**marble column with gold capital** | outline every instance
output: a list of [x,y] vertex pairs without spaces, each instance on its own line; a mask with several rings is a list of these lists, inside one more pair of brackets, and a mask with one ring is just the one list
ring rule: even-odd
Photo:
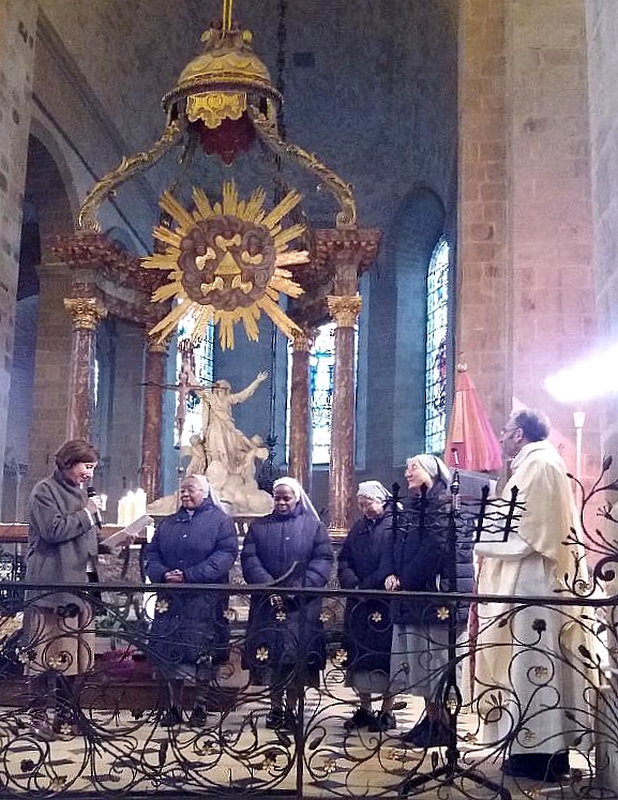
[[148,336],[147,344],[145,370],[144,415],[142,438],[141,484],[147,495],[147,500],[151,502],[161,496],[161,442],[163,389],[165,382],[165,371],[167,352],[167,343],[158,344]]
[[336,535],[341,535],[347,531],[352,520],[354,492],[354,464],[355,392],[354,369],[355,327],[361,309],[362,301],[359,294],[328,296],[327,301],[329,311],[336,324],[334,336],[335,348],[334,390],[331,423],[331,445],[329,491],[329,511],[331,532]]
[[313,332],[301,330],[294,333],[292,357],[290,403],[289,475],[298,480],[306,491],[310,493],[311,473],[311,416],[310,393],[310,352],[314,337]]
[[96,329],[100,321],[107,316],[107,310],[97,297],[64,298],[64,304],[72,318],[73,327],[70,365],[67,425],[67,439],[81,438],[90,440],[95,398],[94,393],[94,384],[96,349]]

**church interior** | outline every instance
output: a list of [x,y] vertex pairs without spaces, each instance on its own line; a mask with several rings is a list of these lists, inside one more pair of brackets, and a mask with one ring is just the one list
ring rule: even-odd
[[[552,437],[574,477],[591,486],[606,455],[618,455],[615,285],[618,274],[618,99],[617,2],[609,0],[384,0],[234,0],[0,0],[0,457],[4,466],[0,494],[0,522],[25,523],[31,487],[51,472],[55,452],[65,439],[77,437],[93,441],[101,454],[94,484],[107,498],[106,522],[119,523],[116,510],[128,491],[143,490],[149,504],[174,493],[190,465],[219,381],[232,405],[225,412],[242,434],[246,466],[262,489],[288,473],[301,481],[335,538],[354,522],[357,482],[372,479],[402,485],[406,459],[417,453],[445,453],[460,374],[469,375],[495,442],[512,409],[539,408],[552,422]],[[239,256],[256,281],[222,255],[218,268],[235,289],[226,300],[218,272],[208,274],[210,251],[201,236],[210,218],[228,214],[236,226],[211,233],[226,255],[257,220],[268,228],[269,268],[258,279],[265,252],[257,242]],[[193,284],[178,266],[192,241]],[[494,462],[461,470],[496,477],[500,464]]]
[[[353,479],[400,480],[406,457],[426,449],[427,271],[437,245],[445,243],[448,261],[448,324],[441,336],[439,412],[447,425],[457,364],[464,361],[496,434],[513,406],[539,407],[549,415],[569,466],[575,470],[574,412],[584,411],[580,471],[591,478],[614,441],[612,393],[601,378],[612,371],[614,239],[612,70],[617,68],[605,43],[617,10],[603,1],[413,2],[393,13],[386,3],[293,4],[271,1],[255,6],[238,2],[233,10],[283,102],[276,112],[284,141],[311,155],[354,194],[356,220],[346,229],[365,232],[364,256],[356,252],[360,306],[355,323],[353,411],[334,434],[353,439]],[[88,431],[101,450],[98,481],[113,509],[124,492],[145,484],[144,417],[149,382],[172,387],[178,380],[177,330],[165,341],[166,355],[157,357],[148,334],[157,312],[140,259],[154,252],[160,195],[172,186],[185,193],[196,184],[216,200],[224,182],[235,178],[242,197],[263,186],[271,208],[286,186],[303,195],[294,218],[306,220],[308,230],[293,248],[309,247],[314,262],[335,246],[322,231],[337,231],[338,200],[319,175],[257,143],[231,159],[201,150],[183,163],[180,146],[118,185],[98,206],[99,233],[122,255],[96,280],[97,263],[111,254],[75,251],[79,209],[90,192],[126,158],[149,151],[167,126],[161,98],[173,91],[185,66],[200,53],[200,34],[222,13],[217,2],[98,3],[92,8],[67,0],[3,2],[2,183],[2,325],[5,354],[0,385],[0,449],[4,458],[2,521],[22,520],[29,488],[49,471],[50,458],[67,433],[73,312],[64,306],[94,274],[101,314],[95,322],[96,403],[89,414]],[[262,313],[257,341],[251,341],[238,324],[233,348],[222,349],[216,333],[211,344],[211,379],[228,379],[234,391],[244,388],[263,369],[269,378],[253,399],[235,408],[236,425],[250,436],[277,437],[271,464],[283,475],[289,464],[291,357],[285,335]],[[173,492],[181,460],[174,424],[177,391],[161,391],[159,494]],[[332,320],[323,297],[332,287],[310,287],[319,308],[284,297],[306,332]],[[328,446],[314,464],[292,465],[308,481],[320,509],[329,509]],[[546,379],[591,361],[593,378],[573,379],[578,386],[551,394]],[[315,404],[315,417],[332,401],[327,388]],[[119,286],[105,307],[105,280]]]

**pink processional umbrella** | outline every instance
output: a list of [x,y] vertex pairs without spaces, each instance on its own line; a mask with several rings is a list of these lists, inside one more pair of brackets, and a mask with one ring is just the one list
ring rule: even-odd
[[457,370],[454,398],[445,450],[444,461],[451,467],[458,467],[463,470],[483,472],[497,472],[502,464],[501,447],[488,419],[472,379],[468,373],[466,364],[459,364]]

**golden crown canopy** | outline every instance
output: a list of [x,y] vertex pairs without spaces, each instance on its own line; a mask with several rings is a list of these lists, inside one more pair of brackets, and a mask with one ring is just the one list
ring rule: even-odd
[[[299,328],[276,304],[281,292],[295,298],[304,290],[284,268],[289,265],[295,272],[309,261],[306,251],[287,251],[287,243],[301,236],[305,226],[285,225],[282,219],[302,198],[293,190],[269,212],[262,206],[267,191],[259,186],[249,200],[241,200],[232,181],[222,187],[223,201],[212,209],[201,187],[193,186],[193,199],[185,206],[171,187],[159,201],[164,214],[154,231],[157,253],[143,264],[144,268],[167,271],[169,282],[154,293],[153,302],[176,299],[179,305],[150,334],[163,338],[169,336],[186,312],[197,316],[199,331],[211,319],[219,326],[222,347],[234,347],[233,326],[242,322],[250,339],[257,338],[257,320],[263,312],[289,337]],[[161,99],[168,119],[160,138],[146,150],[126,157],[93,187],[79,211],[78,226],[82,233],[100,231],[97,216],[99,207],[123,183],[149,169],[174,147],[183,147],[182,170],[187,174],[198,141],[207,156],[217,155],[230,166],[238,154],[250,149],[256,139],[283,162],[291,162],[309,172],[316,183],[334,195],[339,207],[335,222],[342,235],[356,230],[357,213],[352,188],[312,154],[281,138],[276,119],[283,98],[273,85],[268,70],[252,49],[252,33],[231,20],[232,0],[223,0],[223,15],[202,36],[203,52],[189,62],[180,74],[177,85]],[[198,247],[190,259],[184,251],[189,245]],[[166,220],[177,227],[166,231]]]
[[201,38],[205,45],[203,53],[192,60],[182,71],[177,86],[163,97],[162,103],[170,118],[184,113],[191,123],[201,120],[208,129],[217,128],[225,119],[239,120],[246,111],[249,102],[261,108],[269,120],[274,123],[277,109],[281,102],[281,95],[273,86],[267,68],[254,52],[252,46],[252,33],[234,22],[228,31],[221,21],[215,20]]

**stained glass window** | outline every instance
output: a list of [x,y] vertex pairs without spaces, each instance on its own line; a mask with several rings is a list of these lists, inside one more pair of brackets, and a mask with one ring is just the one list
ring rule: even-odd
[[449,289],[449,246],[446,240],[442,237],[433,251],[427,274],[427,316],[426,339],[426,394],[425,429],[425,445],[427,453],[441,453],[445,447],[446,429],[448,311]]
[[332,414],[332,403],[334,388],[334,369],[335,361],[334,338],[335,323],[330,322],[320,327],[310,354],[310,388],[312,423],[312,463],[317,464],[327,464],[330,460],[331,426]]
[[[310,383],[309,387],[312,419],[312,464],[317,465],[330,464],[330,455],[332,412],[332,405],[334,394],[335,349],[334,338],[336,323],[330,322],[320,326],[310,354],[309,377]],[[292,349],[290,344],[288,351],[288,367],[287,444],[289,450],[290,404]],[[358,331],[355,330],[355,382],[357,367]]]
[[[204,336],[193,351],[195,376],[198,384],[205,385],[212,384],[214,377],[214,337],[215,329],[212,321],[206,328]],[[176,430],[175,446],[189,446],[191,436],[200,432],[202,428],[202,411],[200,398],[196,392],[190,392],[187,399],[186,414],[182,428],[182,439],[178,442]],[[183,321],[178,329],[178,342],[188,338],[191,334],[193,325],[192,320],[188,319]],[[180,374],[182,367],[182,353],[177,351],[176,368],[177,378]]]

